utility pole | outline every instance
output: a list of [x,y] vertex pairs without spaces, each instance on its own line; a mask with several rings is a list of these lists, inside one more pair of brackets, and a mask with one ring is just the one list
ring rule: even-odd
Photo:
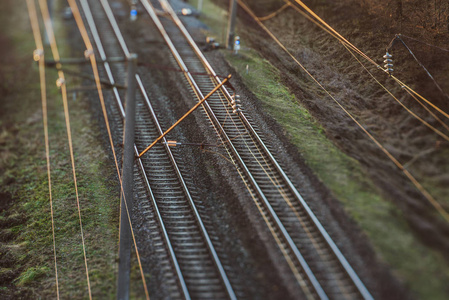
[[226,45],[227,48],[233,50],[234,41],[235,35],[235,27],[237,10],[238,3],[237,5],[237,0],[230,0],[229,19],[228,25],[228,29]]
[[124,152],[122,174],[122,186],[121,203],[120,226],[119,257],[118,287],[117,294],[117,300],[129,300],[130,273],[131,241],[131,233],[130,222],[133,203],[133,172],[135,156],[134,151],[135,121],[135,97],[136,81],[135,77],[137,66],[137,54],[130,54],[128,58],[127,85],[127,89],[125,109]]
[[[48,7],[48,10],[50,15],[50,19],[43,22],[49,22],[51,23],[53,19],[53,0],[49,0],[47,3]],[[49,46],[50,44],[50,39],[48,35],[46,30],[44,30],[44,41],[45,45]]]

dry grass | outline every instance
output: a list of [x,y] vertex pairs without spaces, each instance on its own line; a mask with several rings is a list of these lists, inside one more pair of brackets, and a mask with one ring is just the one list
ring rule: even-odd
[[[33,41],[27,18],[25,2],[4,1],[0,4],[1,36],[8,42],[1,47],[3,61],[0,73],[9,78],[10,86],[0,96],[0,184],[1,199],[0,218],[0,280],[0,295],[5,298],[55,298],[54,262],[48,186],[39,81],[37,67],[32,63],[31,54],[34,48]],[[69,104],[82,217],[93,297],[98,298],[115,298],[117,241],[118,237],[118,211],[119,201],[116,181],[99,134],[99,127],[92,120],[84,97],[78,96],[75,102],[71,100]],[[60,91],[54,86],[55,71],[47,70],[49,127],[54,209],[56,247],[61,298],[85,298],[87,294],[86,278],[77,209]],[[64,37],[64,31],[57,30],[58,37]],[[69,84],[76,85],[77,81],[70,77]],[[63,55],[70,52],[62,47]]]
[[[283,127],[293,143],[297,146],[309,165],[344,205],[347,211],[369,237],[380,258],[390,265],[397,276],[407,285],[418,299],[446,299],[449,293],[446,283],[449,279],[449,269],[446,261],[439,251],[429,247],[410,229],[410,217],[402,211],[379,190],[370,178],[376,178],[375,168],[381,170],[380,180],[398,190],[409,191],[408,183],[399,178],[392,181],[393,168],[370,141],[365,141],[356,130],[354,124],[344,119],[344,114],[304,75],[298,70],[298,66],[285,60],[259,33],[246,24],[240,24],[238,31],[245,46],[251,44],[261,50],[267,61],[253,51],[243,51],[239,58],[228,54],[227,59],[241,75],[246,84],[258,97],[264,107]],[[295,54],[344,105],[396,155],[403,161],[412,160],[424,141],[434,147],[434,137],[422,128],[418,128],[412,119],[406,118],[400,124],[401,110],[388,95],[382,94],[366,75],[361,75],[359,67],[347,53],[342,55],[344,48],[291,11],[287,11],[278,18],[265,22]],[[447,164],[446,147],[442,147],[428,155],[422,155],[411,167],[413,171],[441,202],[448,203],[446,178],[444,174]],[[374,38],[379,40],[379,33],[360,29],[364,24],[358,19],[356,10],[350,12],[346,22],[352,24],[348,30],[365,51],[372,46]],[[270,9],[257,0],[258,15],[262,16],[276,9],[272,4]],[[364,167],[337,148],[327,137],[331,137],[344,151],[363,163]],[[322,16],[328,4],[319,5],[316,1],[317,8]],[[216,5],[212,11],[214,16],[219,16],[218,9]],[[286,82],[298,99],[282,84]],[[270,62],[282,69],[283,75],[273,67]],[[404,135],[394,133],[399,129],[405,131]],[[250,69],[250,75],[245,74],[246,64]],[[393,91],[398,92],[398,88],[388,85]],[[404,148],[404,143],[414,146]],[[333,21],[339,17],[333,13]],[[212,17],[203,17],[206,22]],[[370,42],[361,43],[364,38]],[[271,4],[276,1],[265,0]],[[218,25],[212,25],[212,30]],[[381,78],[384,83],[388,80]]]

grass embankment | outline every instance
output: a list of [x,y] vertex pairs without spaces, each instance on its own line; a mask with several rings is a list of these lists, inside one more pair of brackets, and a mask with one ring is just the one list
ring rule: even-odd
[[[448,292],[449,268],[440,254],[424,246],[411,232],[406,222],[397,208],[383,197],[366,175],[359,163],[342,152],[326,137],[324,129],[314,120],[296,97],[282,84],[279,71],[245,43],[243,38],[242,52],[236,56],[224,50],[225,57],[230,64],[241,76],[246,86],[256,95],[265,111],[275,119],[282,126],[290,140],[297,148],[313,171],[343,205],[345,209],[367,235],[380,258],[392,267],[393,271],[413,292],[419,299],[447,299]],[[215,36],[222,42],[221,32],[226,25],[227,17],[225,11],[208,0],[204,2],[202,19],[211,29],[210,35]],[[190,3],[196,8],[197,1]],[[237,24],[237,34],[239,34],[239,29]],[[245,73],[248,65],[249,72]],[[245,31],[241,30],[243,37]]]
[[[1,68],[0,73],[0,184],[0,298],[56,298],[55,274],[49,197],[38,67],[32,60],[32,53],[35,48],[27,13],[26,1],[0,1]],[[81,211],[92,292],[95,298],[111,299],[115,296],[117,242],[118,238],[118,209],[119,201],[116,182],[113,178],[114,169],[109,166],[109,161],[105,150],[100,142],[99,129],[90,117],[86,98],[79,94],[75,101],[70,94],[69,103]],[[47,68],[47,83],[51,168],[56,247],[60,294],[62,298],[80,299],[88,297],[80,230],[61,94],[55,84],[57,73]],[[57,37],[61,42],[64,37],[64,31],[56,20]],[[68,89],[80,84],[73,77],[67,77]],[[68,56],[68,45],[59,44],[62,56]],[[47,49],[46,58],[51,59],[51,52]]]

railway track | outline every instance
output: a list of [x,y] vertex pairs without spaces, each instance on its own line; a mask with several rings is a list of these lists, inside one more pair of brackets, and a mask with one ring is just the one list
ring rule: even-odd
[[[283,170],[263,141],[263,136],[244,111],[233,112],[231,102],[235,92],[223,87],[203,105],[203,114],[210,122],[246,186],[253,200],[292,272],[303,294],[301,298],[312,299],[372,299],[371,295]],[[150,237],[159,248],[159,259],[163,262],[163,276],[170,298],[220,299],[225,298],[235,299],[236,295],[211,241],[191,194],[178,165],[178,160],[166,143],[160,143],[137,161],[137,194],[150,228],[158,230],[151,231]],[[143,6],[168,46],[163,51],[170,52],[173,63],[184,72],[186,85],[193,99],[201,99],[221,81],[180,20],[166,0],[154,1],[140,0]],[[79,0],[103,65],[105,75],[112,84],[123,79],[124,65],[108,65],[107,57],[129,55],[129,51],[107,0],[94,1]],[[136,75],[138,86],[136,136],[135,151],[136,155],[162,133],[162,128],[140,75]],[[123,96],[115,87],[112,92],[115,100],[114,114],[118,122],[117,128],[121,133],[121,123],[124,117]],[[167,17],[162,19],[156,13],[155,8],[167,12]]]
[[[246,184],[259,210],[296,278],[306,298],[311,299],[358,299],[372,299],[371,295],[331,238],[275,159],[261,137],[243,111],[234,113],[230,105],[233,94],[224,86],[218,94],[213,95],[203,107],[205,115],[209,118],[214,128]],[[192,97],[200,99],[220,82],[218,77],[168,2],[164,0],[150,2],[142,0],[142,4],[153,21],[158,28],[177,64],[184,72]],[[154,7],[169,14],[169,18],[160,19],[155,12]]]
[[[157,145],[148,155],[136,160],[136,188],[139,204],[148,223],[149,234],[160,260],[163,283],[167,289],[169,298],[198,299],[237,299],[201,217],[175,157],[168,145],[163,143]],[[92,1],[80,0],[81,7],[90,30],[90,34],[95,42],[99,57],[103,63],[104,71],[111,84],[124,79],[120,76],[125,75],[124,65],[110,65],[106,62],[109,56],[129,56],[129,51],[118,27],[107,1]],[[141,78],[137,73],[136,79],[139,92],[136,98],[137,115],[136,124],[136,142],[134,147],[136,155],[149,143],[162,134],[162,128]],[[115,108],[112,113],[117,119],[119,135],[122,131],[122,122],[125,117],[123,95],[116,87],[112,91],[115,101]]]

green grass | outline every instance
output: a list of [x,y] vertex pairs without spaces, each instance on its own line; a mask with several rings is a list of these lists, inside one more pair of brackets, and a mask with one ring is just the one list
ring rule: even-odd
[[[0,33],[8,37],[10,50],[7,54],[11,64],[4,63],[0,73],[8,72],[10,85],[0,101],[2,116],[0,123],[0,191],[12,196],[12,206],[0,213],[0,235],[13,237],[1,242],[0,252],[5,253],[15,266],[7,271],[13,273],[14,280],[0,289],[0,295],[19,297],[24,290],[45,299],[56,298],[53,245],[48,184],[38,69],[31,56],[35,46],[26,12],[26,6],[24,1],[14,5],[14,10],[8,11],[6,3],[0,4]],[[109,299],[115,297],[116,279],[116,259],[118,248],[118,215],[119,201],[117,185],[106,151],[100,141],[98,125],[92,121],[86,96],[80,95],[76,101],[69,99],[70,114],[81,211],[92,292],[94,298]],[[71,167],[61,93],[55,86],[56,70],[47,69],[47,89],[53,205],[60,294],[62,298],[87,298],[87,288],[83,251],[81,244],[80,228]],[[59,22],[55,22],[58,40],[62,40],[66,34]],[[67,56],[71,53],[68,45],[60,42],[59,46],[62,56]],[[80,83],[70,76],[67,81],[70,89]]]
[[[390,265],[397,277],[403,281],[417,298],[424,299],[447,299],[449,276],[449,269],[445,260],[440,254],[427,248],[415,237],[398,209],[391,203],[383,198],[381,193],[367,177],[359,163],[342,152],[326,137],[324,129],[315,120],[281,81],[279,71],[255,51],[250,49],[243,49],[238,56],[224,50],[225,57],[230,64],[241,76],[246,86],[257,96],[264,110],[270,114],[282,127],[292,143],[297,147],[299,151],[318,178],[323,182],[342,203],[345,209],[368,236],[380,259]],[[208,0],[203,5],[205,15],[200,18],[210,27],[212,32],[207,34],[212,35],[222,28],[226,19],[221,17],[226,13],[220,8]],[[194,7],[197,2],[193,1]],[[248,74],[246,70],[248,65]]]
[[[202,13],[200,16],[200,20],[207,25],[211,29],[207,33],[212,36],[215,37],[216,41],[224,45],[226,41],[227,28],[227,24],[228,12],[224,10],[210,1],[203,1]],[[189,4],[196,8],[198,7],[198,0],[189,1]]]
[[26,270],[20,274],[16,281],[18,286],[24,286],[49,273],[49,268],[45,266],[46,267],[31,267]]

